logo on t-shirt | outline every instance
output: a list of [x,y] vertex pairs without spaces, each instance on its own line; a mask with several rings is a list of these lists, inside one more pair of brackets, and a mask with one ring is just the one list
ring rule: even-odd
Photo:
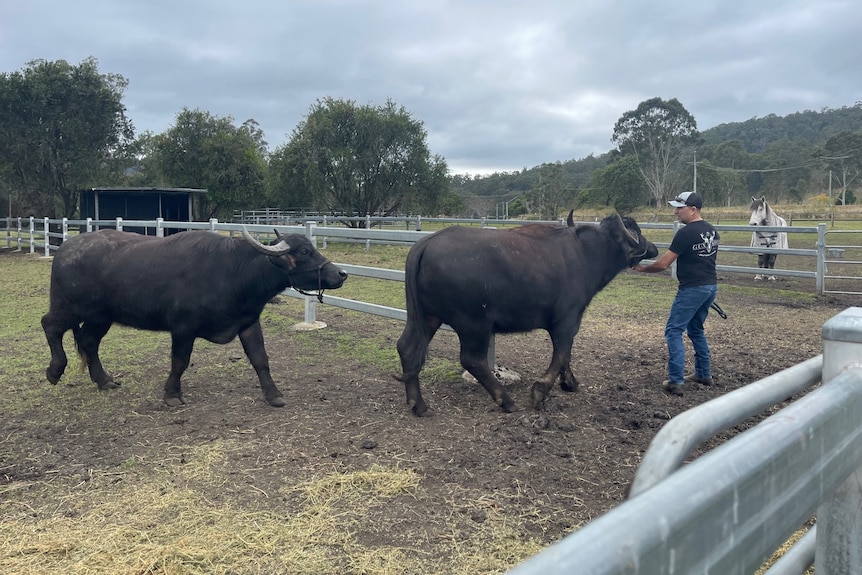
[[700,234],[702,240],[702,243],[692,245],[692,250],[697,252],[698,257],[709,257],[716,253],[718,244],[715,237],[716,235],[715,230],[706,232]]

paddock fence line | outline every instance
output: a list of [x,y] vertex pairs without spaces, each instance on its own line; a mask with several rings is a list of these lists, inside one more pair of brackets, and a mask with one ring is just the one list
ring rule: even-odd
[[[321,238],[324,249],[329,241],[355,243],[363,243],[369,250],[372,244],[403,245],[408,246],[430,232],[421,232],[422,221],[477,225],[484,227],[512,226],[525,223],[518,220],[435,218],[410,217],[406,218],[368,216],[361,218],[324,216],[320,218],[306,218],[303,224],[288,225],[224,223],[214,219],[207,222],[187,222],[158,220],[78,220],[39,218],[6,218],[6,246],[21,249],[27,246],[32,254],[38,251],[47,257],[72,233],[80,233],[105,228],[122,229],[126,227],[142,228],[147,235],[163,236],[169,230],[205,229],[218,232],[227,231],[233,233],[241,230],[244,225],[258,234],[271,234],[273,229],[281,231],[304,232],[311,238]],[[814,279],[816,294],[862,294],[862,276],[862,246],[842,243],[827,246],[827,238],[836,238],[839,242],[849,234],[861,234],[860,230],[827,230],[827,223],[809,227],[758,227],[765,232],[775,231],[812,236],[814,247],[810,249],[768,249],[737,245],[719,245],[719,251],[751,254],[770,253],[804,257],[813,260],[812,269],[769,269],[769,275]],[[720,272],[756,275],[764,272],[761,268],[718,264],[717,268]],[[679,230],[679,221],[672,224],[646,222],[638,225],[643,229]],[[745,225],[716,225],[719,231],[751,233],[751,227]],[[399,223],[408,227],[413,224],[417,230],[400,230],[393,227]],[[843,289],[828,289],[833,282],[842,282]],[[659,248],[667,248],[670,242],[655,242]],[[346,227],[348,221],[365,227]],[[565,223],[557,220],[542,223]],[[596,222],[577,222],[583,224]]]

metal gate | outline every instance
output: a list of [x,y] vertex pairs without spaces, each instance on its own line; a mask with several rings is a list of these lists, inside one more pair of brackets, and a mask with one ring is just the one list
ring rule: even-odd
[[[824,262],[824,280],[823,293],[862,295],[862,230],[826,230],[827,237]],[[849,241],[851,237],[857,240],[854,244]]]

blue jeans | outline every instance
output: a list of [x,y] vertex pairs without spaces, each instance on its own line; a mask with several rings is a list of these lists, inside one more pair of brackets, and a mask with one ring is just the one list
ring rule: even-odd
[[695,356],[695,374],[702,379],[711,378],[710,351],[703,327],[711,305],[717,295],[717,285],[707,285],[679,289],[672,305],[665,329],[665,337],[668,349],[668,370],[669,382],[682,384],[684,377],[685,353],[682,336],[685,331],[693,345]]

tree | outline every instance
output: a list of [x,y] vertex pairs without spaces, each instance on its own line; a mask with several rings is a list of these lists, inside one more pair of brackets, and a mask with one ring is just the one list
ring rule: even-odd
[[596,205],[613,208],[620,213],[628,213],[636,207],[649,201],[650,194],[648,188],[640,171],[636,158],[632,156],[623,156],[618,160],[594,171],[589,186],[579,192],[579,204]]
[[708,191],[704,196],[714,195],[715,205],[723,204],[729,207],[736,202],[745,202],[748,197],[743,170],[747,170],[752,164],[752,160],[750,156],[745,150],[739,140],[730,140],[714,146],[707,146],[702,161],[698,161],[698,189]]
[[43,60],[32,60],[22,71],[0,74],[0,176],[13,188],[17,188],[19,198],[35,213],[56,217],[58,211],[67,217],[73,217],[78,207],[79,191],[84,188],[108,184],[123,171],[117,160],[123,156],[123,149],[133,138],[133,126],[121,101],[128,82],[119,74],[99,74],[97,61],[90,57],[75,66],[61,60],[50,62]]
[[761,187],[759,193],[765,196],[774,203],[779,203],[787,200],[793,195],[790,191],[796,189],[795,196],[804,192],[799,189],[801,181],[806,188],[812,177],[812,170],[817,167],[818,162],[811,159],[817,156],[817,148],[801,141],[789,140],[775,142],[769,145],[763,153],[755,156],[759,161],[758,167],[762,169]]
[[637,159],[640,171],[658,208],[667,197],[682,191],[678,184],[682,180],[679,170],[680,159],[689,146],[695,143],[699,135],[695,119],[676,98],[666,101],[657,97],[643,102],[633,111],[626,112],[615,124],[612,140],[623,155],[633,155]]
[[843,131],[829,138],[824,146],[825,159],[828,168],[837,179],[841,189],[840,205],[847,205],[847,188],[862,176],[862,132]]
[[280,196],[282,205],[294,202],[296,197],[330,213],[354,216],[416,212],[436,214],[445,203],[453,199],[448,193],[447,165],[440,156],[431,156],[426,143],[427,135],[421,122],[412,119],[407,111],[389,99],[384,106],[357,106],[354,101],[326,98],[313,104],[307,116],[295,129],[289,142],[274,152],[273,157],[278,159],[271,166],[274,193]]
[[177,116],[172,127],[151,142],[152,153],[145,161],[147,169],[157,171],[161,185],[175,187],[205,188],[209,191],[196,207],[195,219],[207,219],[212,217],[229,218],[234,210],[250,207],[258,207],[264,196],[264,182],[266,171],[266,143],[257,123],[250,119],[238,127],[234,126],[232,117],[216,117],[205,111],[184,109]]
[[561,164],[557,162],[543,164],[540,169],[538,181],[534,189],[529,192],[529,199],[533,205],[533,209],[539,213],[542,219],[549,220],[558,218],[562,212],[566,210],[573,201],[573,187],[569,185]]

